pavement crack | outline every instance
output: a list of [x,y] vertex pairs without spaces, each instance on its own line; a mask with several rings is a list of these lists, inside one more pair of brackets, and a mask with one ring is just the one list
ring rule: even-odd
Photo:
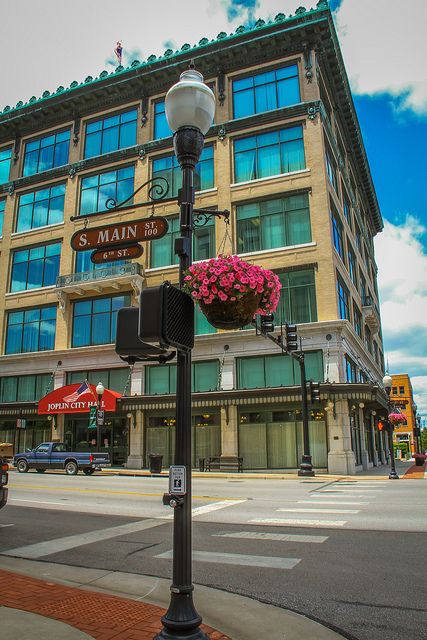
[[387,609],[403,611],[412,611],[422,613],[426,613],[427,609],[414,607],[394,605],[395,604],[377,604],[359,601],[351,600],[341,600],[335,599],[334,601],[341,604],[360,606],[377,609]]

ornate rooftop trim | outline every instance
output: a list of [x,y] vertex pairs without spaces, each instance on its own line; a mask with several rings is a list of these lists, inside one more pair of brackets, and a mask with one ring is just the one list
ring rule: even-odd
[[144,61],[135,60],[126,68],[120,65],[111,73],[103,69],[97,77],[87,76],[83,82],[73,81],[67,89],[60,85],[52,94],[48,89],[44,91],[41,97],[32,96],[27,102],[20,101],[13,107],[6,105],[0,113],[0,122],[2,117],[16,112],[37,104],[51,100],[57,96],[67,94],[83,87],[100,83],[106,79],[126,74],[137,69],[146,69],[155,64],[164,61],[170,62],[181,55],[199,51],[217,42],[231,40],[244,34],[259,32],[277,24],[299,20],[329,9],[328,0],[318,0],[316,7],[308,10],[304,7],[300,7],[295,11],[295,15],[286,16],[282,13],[277,14],[273,20],[266,20],[258,19],[253,26],[249,27],[242,25],[238,27],[234,33],[228,34],[220,32],[215,39],[210,40],[205,37],[201,38],[197,44],[192,46],[187,43],[182,46],[180,50],[174,51],[168,48],[162,56],[151,55]]

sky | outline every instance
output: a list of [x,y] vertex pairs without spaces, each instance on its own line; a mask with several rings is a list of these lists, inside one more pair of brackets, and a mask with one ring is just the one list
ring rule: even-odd
[[[390,373],[410,373],[418,410],[427,424],[427,197],[424,156],[427,143],[427,69],[423,47],[427,14],[427,0],[330,0],[336,26],[384,222],[384,231],[375,238],[385,354]],[[74,80],[82,81],[87,75],[96,76],[104,69],[112,70],[115,65],[113,49],[117,40],[123,41],[125,66],[136,59],[144,61],[152,54],[161,55],[166,48],[179,49],[184,43],[195,44],[203,37],[214,38],[221,30],[231,34],[240,24],[249,24],[259,18],[271,18],[280,12],[288,16],[299,6],[313,7],[316,0],[160,0],[74,0],[72,6],[64,0],[11,0],[3,5],[0,31],[3,53],[0,71],[0,108],[34,96],[39,97],[44,90],[55,91],[58,86],[68,86]]]

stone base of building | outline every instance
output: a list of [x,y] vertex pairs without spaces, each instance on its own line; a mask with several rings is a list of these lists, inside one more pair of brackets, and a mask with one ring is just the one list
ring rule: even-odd
[[328,453],[328,471],[330,474],[345,475],[355,475],[356,471],[355,463],[355,459],[354,455],[352,451],[333,451]]
[[144,461],[142,456],[134,455],[130,455],[127,460],[126,464],[126,468],[131,469],[143,469],[144,467]]

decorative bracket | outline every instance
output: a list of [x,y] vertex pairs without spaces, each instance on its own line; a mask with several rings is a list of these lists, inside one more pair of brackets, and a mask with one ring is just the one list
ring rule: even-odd
[[61,312],[64,319],[66,318],[67,310],[67,297],[62,290],[57,290],[56,293],[58,300],[59,308]]
[[144,146],[142,144],[138,149],[138,156],[141,161],[142,161],[145,159],[146,155],[146,151]]
[[76,147],[79,141],[80,128],[81,120],[80,116],[77,114],[74,115],[73,134],[73,143]]
[[141,100],[141,127],[143,127],[146,125],[148,118],[148,97],[144,94],[143,93]]
[[304,62],[305,70],[306,70],[305,74],[308,83],[312,83],[313,75],[312,66],[313,68],[312,61],[312,55],[310,47],[308,43],[304,42],[303,44],[304,50],[303,48]]
[[220,141],[223,141],[226,137],[227,133],[226,132],[225,125],[223,124],[221,124],[218,129],[218,137]]
[[134,292],[135,299],[139,302],[139,301],[143,286],[143,282],[141,277],[133,277],[131,280],[131,285]]
[[74,178],[77,172],[84,168],[85,164],[84,160],[83,162],[73,163],[75,164],[70,165],[69,172],[69,174],[70,178]]
[[320,113],[320,105],[318,104],[314,105],[310,105],[308,108],[307,113],[309,119],[314,121],[318,113]]
[[230,212],[229,210],[218,211],[206,209],[198,209],[194,208],[193,211],[193,227],[196,228],[205,226],[213,217],[223,218],[227,221],[229,220]]
[[10,196],[14,196],[13,195],[15,191],[15,184],[12,180],[12,182],[10,182],[8,186],[7,191]]
[[218,76],[218,97],[219,105],[223,107],[225,100],[226,96],[225,91],[225,77],[222,68],[218,68],[217,72]]
[[21,143],[21,136],[18,134],[16,134],[14,142],[13,153],[13,161],[15,165],[19,159]]

